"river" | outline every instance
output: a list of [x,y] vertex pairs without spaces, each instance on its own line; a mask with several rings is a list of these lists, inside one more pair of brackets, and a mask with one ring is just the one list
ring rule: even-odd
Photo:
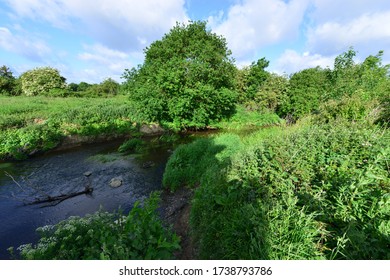
[[[16,248],[22,244],[37,242],[39,238],[35,230],[43,225],[55,224],[71,216],[83,216],[101,209],[109,211],[121,209],[126,213],[130,210],[136,201],[145,199],[153,191],[162,189],[161,183],[165,165],[175,144],[159,143],[158,138],[150,138],[146,140],[147,151],[140,155],[123,155],[116,152],[118,147],[124,141],[113,141],[106,143],[85,145],[64,151],[51,152],[23,161],[16,161],[0,162],[0,259],[7,259],[11,257],[7,250],[10,246]],[[90,185],[94,189],[91,195],[80,195],[63,201],[56,205],[44,204],[26,205],[26,202],[30,202],[37,198],[42,198],[48,195],[53,196],[75,192],[83,191],[86,185]],[[110,184],[111,179],[119,177],[122,183],[119,187],[113,188]]]

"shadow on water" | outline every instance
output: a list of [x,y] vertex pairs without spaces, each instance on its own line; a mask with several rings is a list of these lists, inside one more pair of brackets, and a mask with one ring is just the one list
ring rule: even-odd
[[[0,259],[10,259],[7,249],[12,246],[16,248],[22,244],[37,242],[39,236],[35,233],[36,228],[50,224],[55,224],[71,216],[83,216],[89,213],[93,213],[100,209],[111,211],[122,209],[125,214],[131,209],[136,201],[145,199],[153,191],[161,189],[161,182],[166,163],[175,146],[179,143],[191,141],[191,137],[186,136],[169,143],[161,143],[158,138],[144,139],[146,149],[141,155],[123,154],[118,153],[117,149],[124,140],[104,143],[85,145],[65,151],[51,152],[28,160],[16,162],[0,162]],[[53,196],[82,191],[88,183],[94,189],[92,195],[79,195],[63,201],[55,206],[43,207],[39,204],[35,205],[25,205],[25,201],[31,201],[46,194]],[[110,187],[110,181],[114,178],[119,178],[122,182],[119,187]],[[87,178],[86,174],[90,174]]]

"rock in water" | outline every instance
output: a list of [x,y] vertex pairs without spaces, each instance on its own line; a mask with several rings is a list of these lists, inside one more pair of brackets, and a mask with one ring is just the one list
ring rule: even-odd
[[82,174],[87,177],[88,177],[93,173],[91,171],[87,171]]
[[123,181],[122,177],[114,177],[116,178],[112,178],[109,183],[110,187],[115,188],[120,187],[122,185]]

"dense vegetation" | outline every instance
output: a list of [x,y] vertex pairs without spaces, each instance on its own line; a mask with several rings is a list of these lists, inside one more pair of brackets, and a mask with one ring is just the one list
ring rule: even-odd
[[53,226],[47,226],[37,229],[41,236],[37,245],[27,244],[18,248],[23,259],[42,259],[71,260],[94,259],[108,260],[135,259],[171,259],[174,251],[180,248],[178,237],[168,229],[164,228],[158,214],[157,210],[159,198],[158,193],[154,193],[144,204],[142,208],[138,202],[126,217],[120,213],[112,214],[101,211],[83,218],[77,217],[72,217]]
[[[187,25],[176,24],[169,33],[146,49],[144,64],[123,73],[124,83],[120,85],[111,79],[92,85],[85,82],[66,84],[66,79],[54,68],[40,68],[29,71],[16,78],[7,66],[0,67],[0,158],[23,158],[38,151],[52,149],[68,136],[98,137],[104,135],[137,134],[140,123],[156,123],[175,131],[194,129],[220,128],[229,133],[202,139],[177,147],[167,164],[162,183],[173,192],[184,187],[195,189],[190,218],[191,231],[199,258],[210,259],[389,259],[390,245],[390,134],[388,130],[390,119],[390,88],[389,65],[382,65],[383,52],[369,56],[361,63],[355,63],[356,52],[352,48],[336,57],[333,69],[316,67],[302,70],[289,76],[282,76],[265,71],[270,62],[262,58],[241,69],[236,69],[225,39],[207,30],[205,22],[193,22]],[[72,218],[53,227],[41,229],[42,237],[38,244],[23,246],[21,256],[28,259],[129,258],[170,258],[178,243],[177,238],[161,226],[156,217],[156,198],[152,198],[142,210],[137,205],[125,220],[120,215],[100,212],[85,218]],[[119,148],[120,153],[141,152],[144,148],[142,140],[133,137]]]
[[206,139],[201,139],[178,148],[168,162],[163,180],[164,185],[174,191],[181,187],[196,188],[191,211],[191,231],[201,259],[390,259],[390,253],[390,178],[389,159],[390,155],[389,110],[390,84],[389,67],[381,64],[382,51],[375,56],[370,56],[361,64],[354,63],[355,51],[351,49],[336,58],[334,70],[317,68],[303,70],[287,78],[269,74],[254,90],[248,86],[250,71],[243,69],[240,75],[240,89],[245,88],[251,93],[240,100],[247,110],[262,112],[273,112],[296,125],[264,129],[249,136],[242,134],[228,134]]
[[302,126],[298,128],[265,130],[243,139],[232,133],[209,139],[202,139],[177,149],[168,164],[164,176],[164,184],[174,190],[182,186],[195,187],[199,185],[192,203],[191,223],[194,236],[200,250],[200,258],[211,259],[389,259],[390,206],[389,195],[390,183],[388,159],[390,154],[389,140],[390,134],[384,130],[362,127],[358,125],[333,124],[325,126]]

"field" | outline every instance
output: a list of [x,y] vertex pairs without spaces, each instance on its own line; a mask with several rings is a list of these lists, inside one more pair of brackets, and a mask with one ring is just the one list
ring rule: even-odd
[[21,159],[37,152],[49,150],[57,146],[66,136],[73,135],[92,137],[106,135],[112,136],[127,134],[138,131],[137,126],[137,117],[134,109],[128,98],[121,96],[113,98],[72,98],[36,97],[8,97],[0,96],[0,158],[12,158]]

